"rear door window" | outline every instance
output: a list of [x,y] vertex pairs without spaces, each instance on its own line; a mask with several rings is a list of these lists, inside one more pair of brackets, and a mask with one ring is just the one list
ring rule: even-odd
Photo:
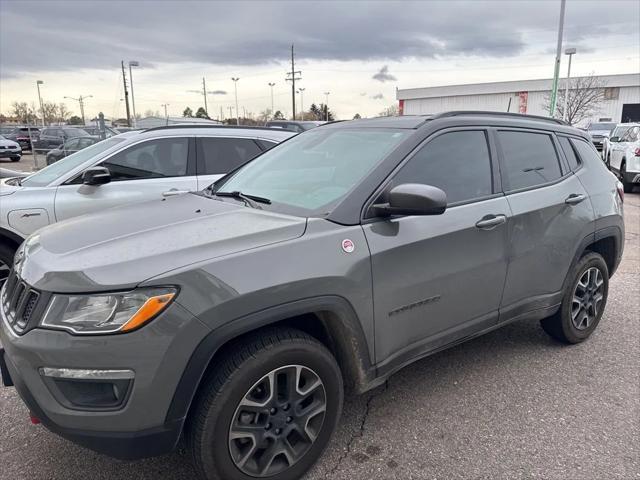
[[504,130],[498,132],[499,143],[502,150],[504,164],[501,172],[503,183],[507,190],[515,190],[543,185],[554,181],[562,177],[559,159],[551,135],[544,133],[520,131],[508,131]]
[[253,139],[241,138],[232,138],[200,137],[199,142],[200,146],[198,154],[198,174],[205,175],[224,174],[229,172],[242,165],[255,157],[263,151]]

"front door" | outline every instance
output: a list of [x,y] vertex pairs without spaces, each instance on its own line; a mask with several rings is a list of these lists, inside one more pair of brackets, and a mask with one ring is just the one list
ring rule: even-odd
[[197,178],[191,164],[189,152],[190,139],[185,137],[170,137],[145,141],[134,145],[107,158],[100,165],[109,169],[112,179],[110,183],[96,186],[82,184],[81,175],[66,184],[58,187],[55,200],[55,209],[56,221],[121,205],[157,199],[197,189]]
[[496,321],[507,268],[506,251],[506,227],[510,214],[508,205],[494,181],[490,151],[485,130],[466,129],[445,132],[428,141],[394,175],[387,190],[393,186],[406,183],[419,183],[437,186],[447,193],[448,208],[442,215],[393,217],[376,221],[363,226],[371,254],[376,338],[376,360],[381,366],[406,361],[426,351],[434,349],[493,325]]

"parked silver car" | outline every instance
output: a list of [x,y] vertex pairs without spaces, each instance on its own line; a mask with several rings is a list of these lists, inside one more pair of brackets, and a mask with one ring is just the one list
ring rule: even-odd
[[115,206],[171,196],[183,192],[203,189],[222,176],[280,142],[294,135],[293,133],[264,128],[170,126],[126,133],[109,138],[77,152],[25,178],[13,178],[0,180],[0,279],[6,275],[16,249],[26,236],[43,226],[65,219]]

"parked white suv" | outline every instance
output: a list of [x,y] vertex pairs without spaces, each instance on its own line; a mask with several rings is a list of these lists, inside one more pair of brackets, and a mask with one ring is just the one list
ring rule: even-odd
[[[42,227],[61,220],[119,205],[155,199],[203,189],[222,176],[280,142],[294,135],[290,132],[264,128],[192,126],[161,127],[142,131],[132,131],[106,139],[67,157],[25,178],[0,179],[0,282],[6,277],[16,249],[29,234]],[[133,222],[137,219],[122,219]]]
[[616,130],[620,127],[628,127],[621,136],[612,135],[609,139],[609,151],[607,154],[608,161],[604,160],[607,165],[614,173],[618,175],[624,187],[624,191],[628,193],[632,190],[633,186],[640,184],[640,123],[629,123],[625,124],[620,124]]

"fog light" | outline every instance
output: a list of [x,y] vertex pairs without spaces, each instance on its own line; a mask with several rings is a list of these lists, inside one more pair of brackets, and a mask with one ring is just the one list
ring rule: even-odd
[[135,375],[132,370],[111,370],[54,368],[42,367],[39,371],[53,396],[65,407],[74,409],[95,410],[114,410],[122,407],[127,399]]

